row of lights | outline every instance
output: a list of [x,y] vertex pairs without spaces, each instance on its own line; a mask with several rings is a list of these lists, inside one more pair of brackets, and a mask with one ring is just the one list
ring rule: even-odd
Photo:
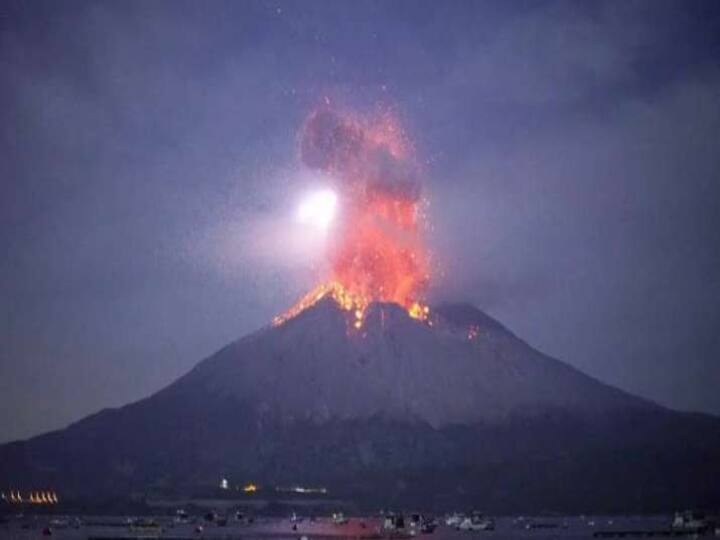
[[[316,493],[325,494],[327,493],[327,489],[323,487],[318,488],[314,488],[298,486],[293,486],[291,487],[276,487],[274,491],[281,492],[308,493]],[[253,483],[249,483],[241,488],[244,493],[254,493],[259,491],[259,487]],[[220,488],[224,490],[230,489],[230,484],[226,478],[222,478],[220,482]]]
[[25,503],[43,505],[51,505],[58,504],[59,500],[56,493],[53,491],[38,491],[30,492],[27,497],[23,497],[20,491],[13,491],[11,490],[7,496],[4,492],[0,493],[0,499],[12,504],[21,504]]
[[[242,487],[242,491],[246,493],[252,493],[258,490],[258,488],[254,483],[250,483]],[[222,478],[220,482],[220,488],[224,490],[230,489],[229,483],[226,478]]]
[[314,493],[323,494],[327,494],[328,490],[324,487],[315,488],[309,487],[295,486],[290,487],[276,487],[274,491],[281,492],[290,492],[304,494],[310,494]]

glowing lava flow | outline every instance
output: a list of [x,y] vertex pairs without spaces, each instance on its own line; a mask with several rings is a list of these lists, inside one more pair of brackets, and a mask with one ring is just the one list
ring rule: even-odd
[[[370,302],[366,297],[359,296],[354,294],[339,283],[334,281],[318,285],[303,297],[284,313],[273,318],[272,322],[274,326],[282,324],[286,321],[293,318],[306,309],[314,305],[324,298],[329,296],[344,310],[352,314],[353,318],[352,328],[358,329],[362,327],[365,311]],[[414,302],[407,308],[409,317],[422,321],[427,320],[429,313],[429,307],[419,302]]]
[[273,320],[273,325],[279,325],[297,315],[329,295],[342,309],[352,313],[355,319],[353,326],[358,329],[362,324],[365,309],[369,303],[365,298],[352,294],[338,282],[327,282],[319,285],[304,296],[299,301],[283,314],[276,316]]
[[429,309],[420,300],[429,280],[429,257],[421,238],[421,204],[418,167],[412,156],[412,148],[395,118],[388,113],[368,119],[324,108],[310,114],[300,134],[300,151],[302,160],[308,167],[321,171],[333,179],[342,213],[331,233],[328,259],[331,275],[329,281],[314,288],[285,313],[275,318],[273,324],[281,324],[328,295],[345,310],[352,313],[352,326],[358,330],[362,325],[366,308],[373,301],[392,302],[404,307],[412,318],[423,320],[428,319]]

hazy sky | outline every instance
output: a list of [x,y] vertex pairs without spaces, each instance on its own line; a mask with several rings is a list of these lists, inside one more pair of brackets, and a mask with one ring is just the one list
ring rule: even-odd
[[323,100],[362,111],[391,107],[404,122],[424,163],[424,190],[430,200],[431,244],[438,267],[431,298],[469,301],[486,310],[534,346],[612,384],[670,406],[720,414],[720,5],[717,1],[509,2],[312,1],[280,2],[2,2],[0,16],[0,442],[57,428],[103,407],[123,404],[159,389],[228,342],[265,324],[314,283],[314,248],[298,242],[292,214],[301,193],[323,182],[298,161],[297,132],[306,115]]

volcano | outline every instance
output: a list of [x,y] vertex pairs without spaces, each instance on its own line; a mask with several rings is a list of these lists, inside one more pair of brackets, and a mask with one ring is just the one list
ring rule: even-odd
[[0,446],[0,485],[9,489],[53,488],[66,499],[125,497],[139,493],[190,493],[204,486],[217,486],[221,477],[262,486],[315,485],[362,508],[399,507],[446,509],[472,506],[494,511],[649,511],[691,506],[705,507],[720,504],[720,420],[710,416],[672,411],[602,383],[532,348],[488,315],[468,304],[435,305],[427,321],[412,318],[403,307],[390,303],[370,303],[361,330],[352,328],[352,315],[329,296],[288,319],[241,338],[200,363],[186,375],[150,397],[123,407],[104,410],[56,432]]

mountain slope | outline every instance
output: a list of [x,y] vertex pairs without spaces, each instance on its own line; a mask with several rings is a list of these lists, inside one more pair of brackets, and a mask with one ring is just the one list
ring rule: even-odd
[[371,304],[360,332],[349,330],[348,314],[326,298],[278,327],[268,327],[237,341],[202,362],[182,378],[146,400],[91,416],[64,430],[0,447],[0,487],[53,486],[67,496],[122,496],[136,492],[192,493],[198,487],[216,485],[220,477],[259,481],[268,486],[303,483],[328,486],[331,492],[368,506],[405,505],[442,508],[471,504],[502,511],[659,509],[720,503],[720,487],[710,479],[720,477],[720,422],[714,418],[673,412],[608,386],[532,349],[487,315],[468,305],[442,305],[433,310],[431,325],[411,319],[398,305]]
[[538,353],[481,312],[465,306],[440,306],[432,326],[413,320],[400,307],[390,304],[372,304],[360,332],[348,331],[345,312],[328,298],[279,327],[266,329],[239,341],[198,365],[192,372],[166,391],[199,391],[198,386],[207,394],[230,396],[246,401],[261,414],[272,413],[287,419],[310,419],[315,420],[366,418],[379,414],[396,419],[425,421],[434,427],[485,420],[500,420],[512,414],[531,414],[554,408],[599,412],[623,408],[648,408],[652,405],[593,380],[567,365]]

